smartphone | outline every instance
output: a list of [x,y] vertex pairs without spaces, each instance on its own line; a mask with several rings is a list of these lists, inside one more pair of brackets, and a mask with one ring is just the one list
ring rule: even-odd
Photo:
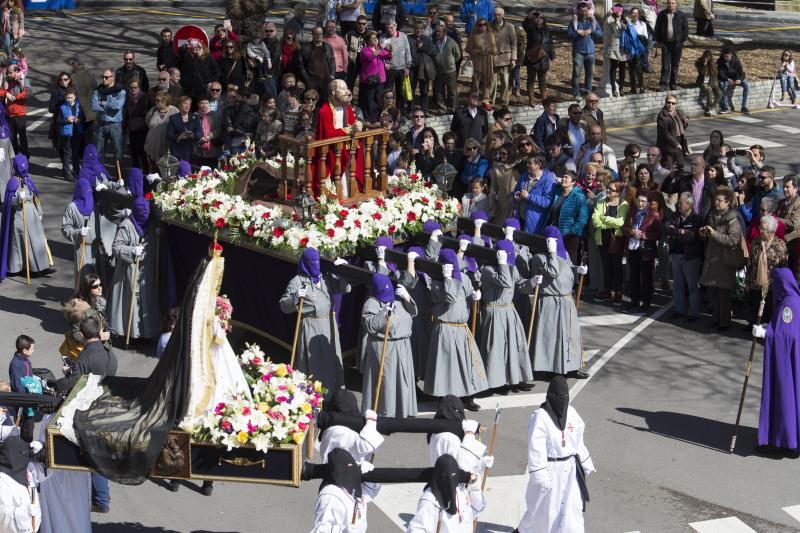
[[223,22],[223,27],[224,27],[229,30],[232,29],[231,22],[231,20],[229,19],[224,19]]

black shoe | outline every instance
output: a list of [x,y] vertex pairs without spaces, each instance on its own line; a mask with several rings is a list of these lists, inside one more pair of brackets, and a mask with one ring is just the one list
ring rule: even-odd
[[755,452],[759,454],[772,455],[782,453],[783,450],[780,448],[768,444],[766,445],[755,445]]
[[748,108],[744,107],[741,108],[741,113],[746,114],[750,114],[750,110]]
[[493,389],[493,394],[506,395],[508,395],[509,391],[509,390],[508,386],[503,386]]
[[688,315],[685,317],[685,321],[688,323],[692,323],[698,320],[698,316],[694,315]]
[[202,494],[206,496],[211,496],[213,492],[213,482],[211,481],[204,481],[202,486],[201,489]]
[[575,371],[574,376],[575,379],[588,379],[590,376],[590,374],[582,370],[577,370],[579,371]]
[[511,385],[510,388],[510,392],[515,393],[519,393],[520,391],[519,387],[516,385]]
[[102,507],[96,504],[92,504],[91,511],[91,512],[100,513],[109,513],[110,511],[110,507]]
[[523,382],[516,385],[516,388],[521,391],[529,391],[533,389],[535,385],[534,384],[526,383]]
[[673,84],[669,86],[669,89],[672,90],[677,90],[677,86]]
[[476,404],[472,398],[465,398],[461,400],[463,404],[465,409],[475,412],[480,411],[480,407],[477,403]]
[[180,487],[180,483],[176,480],[169,480],[167,486],[168,489],[172,492],[178,492],[178,491]]

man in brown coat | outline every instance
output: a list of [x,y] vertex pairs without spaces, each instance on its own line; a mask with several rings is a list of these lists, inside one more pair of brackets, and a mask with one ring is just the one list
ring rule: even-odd
[[798,196],[798,183],[800,180],[796,174],[789,174],[784,177],[783,182],[784,198],[780,200],[776,213],[776,217],[784,224],[786,231],[784,238],[789,252],[789,266],[795,275],[800,271],[800,196]]
[[494,20],[492,24],[494,30],[498,54],[494,61],[494,82],[492,92],[492,105],[498,105],[502,107],[508,107],[511,93],[509,84],[510,72],[517,64],[517,37],[515,27],[509,22],[504,20],[504,8],[497,6],[494,10]]
[[664,107],[657,117],[657,139],[656,143],[663,155],[667,155],[671,157],[673,163],[683,167],[684,161],[684,155],[688,153],[688,148],[686,136],[686,129],[688,125],[688,120],[683,113],[677,109],[677,95],[668,95],[665,99],[665,103]]

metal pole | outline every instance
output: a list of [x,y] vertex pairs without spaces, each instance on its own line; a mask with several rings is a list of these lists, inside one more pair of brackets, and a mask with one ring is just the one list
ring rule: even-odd
[[294,363],[299,332],[300,326],[302,319],[302,314],[304,301],[304,297],[300,297],[298,305],[298,313],[295,328],[290,360],[290,366],[294,369]]

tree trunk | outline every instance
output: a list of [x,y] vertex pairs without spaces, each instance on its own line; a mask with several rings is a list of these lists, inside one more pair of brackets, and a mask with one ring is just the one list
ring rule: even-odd
[[233,30],[246,43],[258,29],[262,28],[268,11],[271,9],[273,0],[225,0],[225,6],[226,18],[230,19]]

